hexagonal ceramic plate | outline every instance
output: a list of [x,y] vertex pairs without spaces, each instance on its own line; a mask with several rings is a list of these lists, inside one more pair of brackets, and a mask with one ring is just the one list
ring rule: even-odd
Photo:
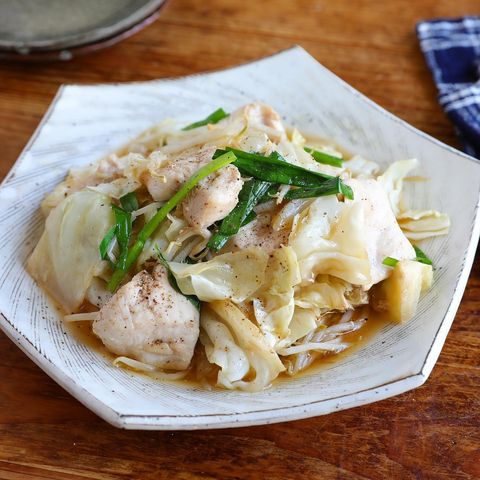
[[[251,425],[305,418],[372,402],[415,388],[426,380],[436,362],[462,296],[473,259],[480,226],[478,211],[480,184],[480,166],[478,162],[411,127],[367,99],[323,67],[304,51],[297,47],[253,63],[223,71],[177,79],[138,83],[62,87],[38,129],[0,189],[0,232],[0,293],[1,327],[14,342],[48,374],[79,400],[110,423],[125,428],[152,429],[193,429]],[[271,104],[283,115],[286,122],[303,130],[333,139],[349,151],[359,153],[384,165],[395,160],[418,157],[422,165],[420,173],[431,180],[412,189],[413,203],[420,208],[430,205],[449,214],[452,220],[451,234],[431,241],[425,247],[436,265],[434,287],[421,301],[417,315],[406,326],[387,325],[362,349],[315,373],[275,385],[269,390],[255,394],[217,390],[209,391],[173,383],[159,383],[111,366],[101,355],[80,343],[66,332],[54,307],[26,273],[24,265],[44,226],[38,207],[42,197],[62,179],[70,167],[95,160],[120,146],[144,129],[166,117],[184,118],[185,123],[204,116],[220,106],[230,110],[256,99]]]

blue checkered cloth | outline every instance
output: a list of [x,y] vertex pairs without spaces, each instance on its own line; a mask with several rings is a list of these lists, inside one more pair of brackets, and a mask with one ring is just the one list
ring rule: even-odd
[[442,19],[420,22],[417,26],[417,35],[423,52],[439,92],[439,101],[448,116],[454,124],[465,152],[480,159],[480,17],[470,16],[456,19]]

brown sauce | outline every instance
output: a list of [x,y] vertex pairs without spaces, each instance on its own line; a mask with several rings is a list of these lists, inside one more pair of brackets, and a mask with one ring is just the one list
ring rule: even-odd
[[292,377],[284,372],[272,383],[287,381],[291,379],[314,374],[319,371],[327,369],[360,350],[373,340],[380,330],[386,325],[390,323],[388,318],[384,315],[369,309],[368,318],[367,322],[359,329],[343,336],[342,340],[351,344],[351,346],[342,352],[335,354],[330,353],[317,355],[312,364]]
[[92,321],[78,321],[76,322],[64,322],[65,329],[76,339],[83,344],[100,354],[104,357],[112,360],[113,361],[115,357],[103,344],[101,340],[93,332],[91,326]]
[[[273,385],[299,377],[313,374],[321,370],[326,369],[356,352],[372,341],[376,334],[388,323],[388,318],[370,309],[367,322],[358,330],[345,335],[341,338],[352,345],[349,348],[337,354],[321,354],[316,357],[310,366],[298,373],[293,377],[284,372],[280,374],[278,378],[274,380]],[[186,387],[198,389],[215,388],[216,378],[218,367],[212,365],[201,382],[198,377],[197,370],[200,365],[199,358],[200,354],[198,345],[191,366],[185,378],[178,380],[165,380],[153,372],[151,373],[134,370],[127,367],[125,368],[153,380],[184,385]],[[92,332],[91,322],[87,321],[65,323],[66,329],[80,342],[92,349],[111,362],[117,357],[103,345],[99,338]]]

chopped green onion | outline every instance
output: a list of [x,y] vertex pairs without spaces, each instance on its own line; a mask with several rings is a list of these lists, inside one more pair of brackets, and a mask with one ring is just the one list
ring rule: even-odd
[[165,258],[158,247],[158,245],[155,245],[155,250],[157,254],[159,262],[164,266],[167,271],[167,277],[172,288],[179,293],[186,297],[186,299],[190,301],[199,312],[201,307],[201,302],[196,295],[187,295],[182,292],[179,287],[176,279],[174,275],[171,270],[169,263]]
[[306,152],[311,154],[315,161],[322,164],[330,165],[336,167],[342,167],[344,161],[339,157],[333,156],[326,153],[315,150],[309,147],[303,147]]
[[255,179],[251,179],[244,184],[239,194],[237,204],[233,210],[222,220],[219,230],[220,234],[233,235],[237,233],[246,217],[253,209],[257,203],[259,198],[263,196],[268,190],[271,184]]
[[346,198],[353,199],[353,190],[347,185],[338,177],[332,177],[331,179],[327,180],[319,186],[315,188],[304,188],[290,189],[286,194],[284,198],[288,200],[304,198],[309,198],[332,195],[339,194],[343,194]]
[[193,129],[210,124],[216,124],[221,120],[229,116],[229,113],[225,112],[221,107],[212,113],[204,119],[193,123],[188,125],[181,130],[186,131]]
[[111,242],[115,236],[116,230],[116,224],[109,229],[99,245],[99,248],[100,256],[102,260],[107,260],[108,258],[108,249]]
[[261,204],[266,202],[272,200],[274,197],[278,192],[279,185],[277,184],[271,184],[267,191],[259,198],[257,204]]
[[211,250],[218,251],[226,244],[230,237],[229,235],[225,235],[220,233],[221,232],[216,232],[210,239],[207,245],[207,247],[211,249]]
[[132,212],[136,210],[138,210],[139,206],[137,197],[135,193],[134,192],[130,192],[120,198],[120,203],[123,209],[128,212]]
[[234,209],[223,219],[217,232],[212,236],[206,246],[215,251],[220,250],[225,244],[231,236],[236,234],[242,226],[246,224],[245,220],[251,221],[254,217],[250,218],[254,208],[260,198],[268,191],[270,184],[256,179],[251,179],[244,184],[240,192],[238,202]]
[[268,182],[312,188],[317,187],[326,180],[332,178],[332,176],[308,170],[292,164],[288,162],[277,152],[272,152],[268,157],[258,154],[246,152],[228,147],[224,150],[216,150],[213,159],[223,154],[227,151],[231,151],[236,155],[237,159],[234,164],[239,169],[242,174],[249,176]]
[[229,237],[236,234],[249,216],[253,211],[253,209],[258,202],[259,198],[263,197],[270,187],[270,183],[261,181],[256,179],[251,179],[244,184],[240,192],[237,204],[233,210],[223,219],[217,232],[212,236],[207,245],[212,250],[217,251],[224,246]]
[[341,179],[340,182],[340,186],[341,192],[344,196],[346,198],[352,200],[354,199],[354,194],[352,188],[344,183]]
[[399,261],[399,260],[396,259],[392,257],[386,257],[382,262],[382,264],[391,267],[395,267]]
[[108,284],[108,288],[111,292],[115,291],[142,251],[146,241],[151,236],[166,217],[168,213],[176,207],[199,182],[213,172],[222,168],[235,161],[236,157],[232,152],[229,152],[213,160],[201,168],[188,179],[182,186],[157,212],[145,225],[139,233],[135,242],[128,252],[124,268],[116,268]]
[[414,247],[413,245],[416,255],[416,256],[415,260],[421,263],[429,265],[432,265],[432,263],[431,259],[427,257],[425,253],[418,247],[414,245]]
[[257,216],[257,214],[252,210],[245,218],[243,222],[242,223],[241,227],[242,227],[248,224],[254,220]]
[[[226,235],[219,233],[221,232],[216,232],[211,238],[207,245],[210,248],[215,251],[219,251],[226,244],[230,237],[230,235]],[[245,219],[242,223],[241,227],[242,227],[248,224],[256,218],[256,213],[252,210]]]
[[132,229],[132,221],[131,214],[120,208],[115,205],[111,205],[115,215],[116,225],[116,235],[118,243],[120,250],[119,256],[116,264],[116,268],[124,269],[126,264],[126,259],[128,254],[128,250]]

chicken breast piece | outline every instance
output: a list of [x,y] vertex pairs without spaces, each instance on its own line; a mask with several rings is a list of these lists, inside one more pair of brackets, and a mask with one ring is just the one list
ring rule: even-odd
[[258,102],[247,104],[244,108],[244,114],[247,120],[249,128],[257,128],[265,132],[272,141],[279,142],[286,134],[285,129],[277,112],[269,106]]
[[272,216],[268,211],[257,215],[255,219],[240,229],[238,233],[230,239],[222,251],[222,253],[229,251],[233,252],[253,247],[259,247],[269,254],[274,250],[278,248],[282,245],[288,245],[289,230],[285,229],[276,231],[272,227]]
[[97,318],[93,324],[93,331],[102,341],[108,349],[118,355],[126,356],[162,369],[175,370],[185,370],[189,366],[199,334],[199,312],[189,300],[170,286],[165,268],[157,265],[152,274],[143,271],[137,274],[132,280],[122,287],[118,291],[101,309]]
[[166,201],[172,197],[185,181],[189,179],[195,172],[205,165],[210,162],[217,147],[205,147],[199,150],[197,149],[191,149],[175,157],[171,158],[165,156],[156,160],[142,176],[142,180],[145,184],[150,194],[155,201]]
[[88,165],[83,167],[70,170],[66,179],[57,185],[54,190],[45,197],[41,205],[42,211],[45,217],[65,198],[70,195],[81,190],[87,186],[96,186],[105,182],[110,182],[122,176],[122,166],[117,155],[111,155],[102,159],[97,163]]
[[203,180],[188,194],[183,203],[183,213],[185,218],[192,226],[200,228],[207,228],[215,222],[224,218],[234,209],[238,202],[238,196],[242,188],[243,184],[239,170],[234,165],[226,165],[228,166],[214,172]]
[[398,260],[415,259],[415,250],[400,228],[391,207],[386,193],[382,187],[375,179],[350,179],[345,182],[353,189],[355,200],[362,203],[364,207],[364,214],[367,242],[367,251],[371,266],[371,274],[372,286],[390,276],[391,268],[382,264],[385,257],[392,257]]

